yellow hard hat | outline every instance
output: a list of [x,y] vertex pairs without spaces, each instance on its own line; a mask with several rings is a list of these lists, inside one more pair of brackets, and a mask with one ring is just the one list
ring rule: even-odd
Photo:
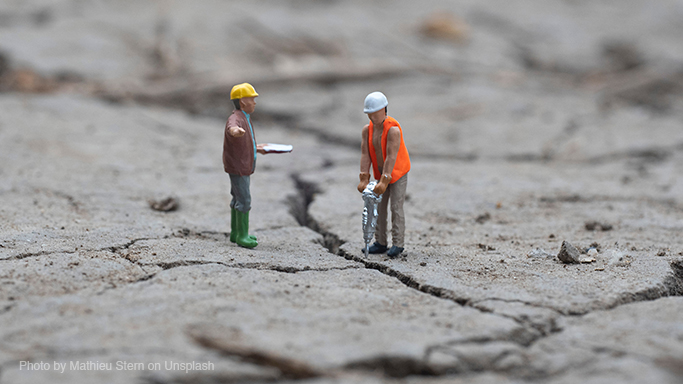
[[243,83],[234,86],[231,91],[230,96],[231,100],[239,99],[247,97],[254,97],[259,96],[252,85],[248,83]]

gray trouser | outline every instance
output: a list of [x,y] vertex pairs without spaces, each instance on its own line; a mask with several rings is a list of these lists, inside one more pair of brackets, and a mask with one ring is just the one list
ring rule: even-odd
[[394,246],[400,247],[404,247],[405,223],[405,217],[403,207],[406,195],[407,181],[408,173],[395,182],[389,185],[384,194],[378,208],[378,218],[377,227],[375,235],[376,241],[383,245],[388,245],[387,236],[387,217],[388,215],[387,208],[389,200],[391,200],[391,208],[392,230],[392,242]]
[[231,185],[231,191],[232,199],[230,205],[230,207],[244,213],[249,212],[251,208],[250,183],[250,176],[242,176],[233,174],[229,174]]

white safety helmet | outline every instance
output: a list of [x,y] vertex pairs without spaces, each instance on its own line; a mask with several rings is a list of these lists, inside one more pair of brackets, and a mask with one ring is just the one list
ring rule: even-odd
[[372,113],[380,110],[388,106],[388,101],[385,95],[381,92],[372,92],[365,98],[364,105],[364,113]]

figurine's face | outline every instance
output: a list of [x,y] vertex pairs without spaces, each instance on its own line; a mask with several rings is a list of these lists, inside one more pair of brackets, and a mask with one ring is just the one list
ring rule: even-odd
[[386,113],[384,108],[381,109],[375,112],[369,113],[367,114],[369,118],[373,123],[373,125],[381,124],[383,122],[386,117]]
[[256,104],[255,99],[255,97],[245,97],[240,99],[240,106],[243,111],[248,114],[250,114],[254,112]]

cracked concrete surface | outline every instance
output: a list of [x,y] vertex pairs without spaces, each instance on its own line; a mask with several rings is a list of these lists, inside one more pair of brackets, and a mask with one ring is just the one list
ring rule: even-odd
[[[483,4],[471,0],[429,2],[298,1],[237,3],[220,1],[98,2],[29,0],[0,4],[0,383],[68,382],[155,383],[315,382],[324,383],[681,383],[683,346],[683,241],[683,181],[683,88],[680,84],[683,2],[630,0],[617,4],[556,1]],[[406,252],[398,259],[361,254],[361,199],[356,190],[363,96],[380,89],[390,97],[389,113],[401,122],[412,161],[406,205]],[[260,238],[257,249],[243,249],[229,242],[229,182],[219,162],[230,87],[247,80],[261,93],[255,115],[257,141],[293,144],[292,154],[259,156],[252,183],[251,231]],[[20,363],[144,363],[145,370],[25,370]],[[563,241],[598,251],[592,264],[563,264],[555,258]],[[436,15],[451,13],[465,25],[430,35],[423,33]],[[152,211],[147,201],[170,196],[180,201],[177,212]],[[212,362],[209,371],[166,369],[168,362]]]

